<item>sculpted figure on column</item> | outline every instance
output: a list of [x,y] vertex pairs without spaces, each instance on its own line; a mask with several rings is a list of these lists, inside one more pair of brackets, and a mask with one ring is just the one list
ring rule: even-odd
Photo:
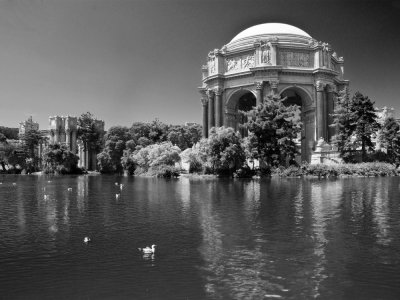
[[261,62],[264,64],[271,64],[271,43],[269,42],[262,46],[263,50],[262,53]]

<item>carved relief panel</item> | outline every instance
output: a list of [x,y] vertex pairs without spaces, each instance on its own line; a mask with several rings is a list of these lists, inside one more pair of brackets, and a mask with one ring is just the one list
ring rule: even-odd
[[211,75],[215,73],[216,73],[216,66],[215,68],[216,61],[215,56],[213,57],[209,57],[208,62],[208,74]]
[[252,54],[247,54],[249,55],[244,55],[236,57],[227,58],[226,61],[226,72],[232,73],[247,70],[249,70],[249,68],[254,67],[254,55]]
[[280,49],[278,53],[278,63],[283,66],[297,67],[301,67],[310,68],[314,66],[313,55],[311,55],[311,52],[307,51],[297,51],[282,49]]

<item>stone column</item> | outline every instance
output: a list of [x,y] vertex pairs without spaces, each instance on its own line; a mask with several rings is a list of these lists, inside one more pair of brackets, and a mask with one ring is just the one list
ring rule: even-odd
[[269,82],[271,89],[271,91],[273,95],[277,95],[278,93],[278,87],[279,81],[277,80],[273,80],[269,81]]
[[202,98],[201,99],[203,111],[203,137],[206,138],[208,137],[208,99],[204,97]]
[[328,142],[331,142],[332,138],[336,133],[336,132],[335,128],[330,126],[333,122],[333,118],[332,114],[334,113],[334,104],[335,98],[334,96],[336,91],[335,86],[331,85],[328,85],[327,88],[327,118],[328,138]]
[[208,124],[209,130],[213,127],[215,127],[215,107],[214,98],[215,94],[213,90],[209,90],[207,91],[208,101],[209,99],[208,106]]
[[75,129],[72,130],[71,141],[71,151],[74,153],[76,153],[77,149],[77,130]]
[[59,129],[56,129],[55,132],[55,143],[59,143],[60,141],[60,133]]
[[68,148],[68,150],[72,151],[71,150],[71,141],[70,136],[71,138],[71,133],[70,129],[66,129],[65,132],[65,141]]
[[222,95],[223,91],[221,88],[217,88],[215,91],[216,111],[216,126],[219,127],[223,126],[223,119],[222,100]]
[[325,141],[327,140],[326,131],[325,107],[324,85],[322,82],[318,81],[315,83],[317,97],[316,102],[316,140],[318,140],[322,137]]
[[262,103],[263,101],[263,97],[262,93],[263,89],[263,81],[259,81],[261,82],[255,82],[256,92],[256,105],[258,105]]

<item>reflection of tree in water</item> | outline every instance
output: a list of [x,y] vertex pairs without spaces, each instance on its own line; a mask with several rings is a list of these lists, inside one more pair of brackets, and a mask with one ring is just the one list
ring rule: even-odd
[[85,209],[85,205],[86,205],[88,198],[88,176],[80,176],[79,178],[78,176],[77,189],[77,206],[79,213],[83,213]]
[[[282,283],[282,278],[276,275],[279,271],[271,267],[271,257],[264,249],[267,241],[263,235],[263,229],[258,227],[257,223],[260,195],[259,182],[230,182],[225,185],[218,184],[218,189],[215,182],[208,183],[208,193],[203,195],[200,202],[200,219],[203,232],[203,243],[200,250],[205,262],[204,270],[206,275],[206,292],[215,299],[262,299],[264,295],[273,295],[287,292]],[[222,195],[235,195],[235,198],[227,198]]]

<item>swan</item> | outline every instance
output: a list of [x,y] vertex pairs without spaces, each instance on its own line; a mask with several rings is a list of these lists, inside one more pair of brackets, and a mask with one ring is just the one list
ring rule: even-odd
[[92,241],[91,240],[89,237],[85,237],[83,241],[85,242],[83,243],[87,243]]
[[153,254],[155,253],[155,249],[156,245],[153,244],[151,247],[151,248],[147,246],[146,248],[138,248],[138,250],[142,252],[144,254]]

